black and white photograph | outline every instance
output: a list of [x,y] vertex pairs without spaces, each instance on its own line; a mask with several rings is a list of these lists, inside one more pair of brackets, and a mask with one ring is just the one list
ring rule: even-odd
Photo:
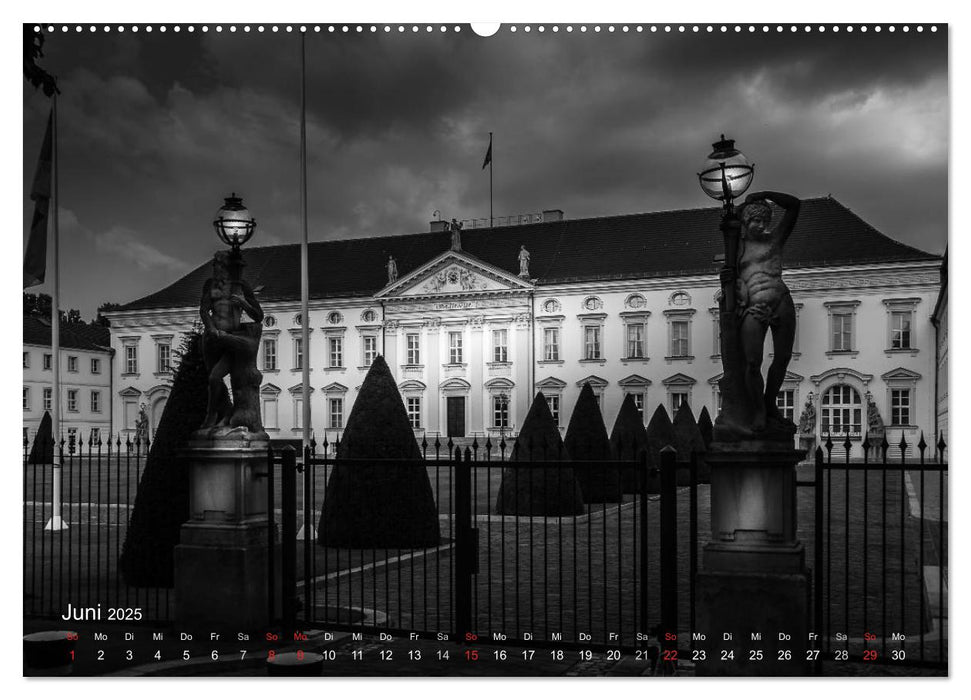
[[952,129],[948,23],[328,23],[23,23],[23,414],[23,676],[36,677],[609,677],[676,682],[701,677],[949,677],[949,397],[948,343],[949,170]]

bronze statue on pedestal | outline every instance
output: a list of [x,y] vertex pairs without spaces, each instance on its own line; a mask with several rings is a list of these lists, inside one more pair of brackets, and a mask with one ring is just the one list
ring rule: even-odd
[[[252,289],[241,279],[242,257],[238,249],[229,251],[219,251],[213,257],[213,276],[204,284],[200,306],[200,316],[204,327],[203,342],[203,356],[209,375],[209,391],[206,417],[201,430],[244,428],[253,433],[263,433],[259,402],[259,391],[262,375],[255,365],[262,331],[263,312]],[[232,401],[223,380],[228,374],[232,388]],[[243,310],[253,322],[242,322]]]
[[[721,225],[726,241],[726,266],[722,271],[721,336],[724,377],[722,381],[723,410],[715,424],[721,440],[749,438],[768,439],[790,439],[797,428],[779,412],[776,402],[791,357],[796,325],[795,308],[788,288],[782,278],[783,248],[796,223],[800,206],[799,200],[791,195],[775,192],[759,192],[748,195],[740,209],[727,209]],[[765,338],[770,329],[772,333],[773,359],[764,381],[761,371]],[[779,206],[786,212],[774,230],[769,228],[772,212],[769,201]]]

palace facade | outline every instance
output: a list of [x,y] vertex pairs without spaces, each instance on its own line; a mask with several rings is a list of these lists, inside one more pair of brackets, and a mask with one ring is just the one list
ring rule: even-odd
[[[300,438],[302,362],[310,362],[313,429],[318,440],[341,432],[368,367],[377,354],[383,354],[396,378],[416,436],[494,437],[515,435],[537,390],[544,393],[563,431],[583,383],[589,382],[599,397],[608,431],[626,394],[632,394],[647,420],[660,403],[673,411],[686,401],[696,414],[706,405],[714,418],[719,408],[718,275],[724,247],[719,229],[720,209],[709,208],[570,220],[554,209],[518,225],[451,232],[439,221],[427,233],[311,243],[310,248],[310,348],[301,347],[299,246],[245,247],[245,279],[258,290],[265,317],[259,362],[264,425],[276,439]],[[778,404],[798,424],[809,404],[815,409],[810,433],[861,437],[876,420],[886,425],[890,439],[932,437],[935,424],[936,339],[931,317],[939,296],[941,257],[906,246],[877,231],[833,198],[807,199],[787,245],[785,278],[797,305],[798,327],[793,356]],[[172,375],[171,352],[198,319],[199,296],[211,269],[208,261],[172,285],[111,312],[111,345],[118,357],[114,365],[115,430],[134,431],[138,405],[147,403],[153,431],[167,398]],[[766,368],[771,356],[771,341],[766,341]]]
[[[108,328],[94,324],[80,323],[66,323],[62,321],[60,325],[61,434],[65,442],[65,453],[72,453],[75,446],[82,438],[86,445],[90,438],[106,440],[112,431],[112,355]],[[50,319],[34,315],[23,315],[23,438],[32,443],[45,412],[51,411],[53,402],[53,374],[52,331]]]

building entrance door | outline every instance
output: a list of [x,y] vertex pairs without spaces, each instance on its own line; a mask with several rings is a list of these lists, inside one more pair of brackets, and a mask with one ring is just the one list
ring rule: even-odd
[[465,437],[465,396],[458,396],[456,397],[447,397],[447,437]]

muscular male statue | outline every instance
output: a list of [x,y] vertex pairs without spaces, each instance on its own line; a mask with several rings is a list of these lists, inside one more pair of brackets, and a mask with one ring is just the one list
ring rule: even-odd
[[[247,428],[252,432],[262,432],[258,393],[262,375],[256,368],[256,360],[262,329],[263,311],[251,288],[241,279],[240,272],[243,263],[238,252],[219,251],[213,257],[213,276],[204,284],[200,308],[200,315],[204,327],[203,352],[206,367],[209,373],[207,415],[201,427],[205,429],[226,426]],[[223,380],[229,374],[235,406],[230,400]],[[253,319],[252,323],[240,322],[243,310]]]
[[[755,431],[764,431],[768,419],[777,424],[786,422],[776,405],[776,398],[783,382],[791,357],[796,325],[795,308],[788,288],[782,279],[783,248],[796,223],[801,201],[790,195],[774,192],[758,192],[749,195],[740,209],[741,231],[737,261],[737,306],[740,343],[744,361],[744,384],[747,404],[753,408],[753,427]],[[768,329],[772,330],[773,358],[763,386],[761,371],[765,339]],[[768,202],[772,202],[786,210],[776,229],[768,229],[773,214]]]

